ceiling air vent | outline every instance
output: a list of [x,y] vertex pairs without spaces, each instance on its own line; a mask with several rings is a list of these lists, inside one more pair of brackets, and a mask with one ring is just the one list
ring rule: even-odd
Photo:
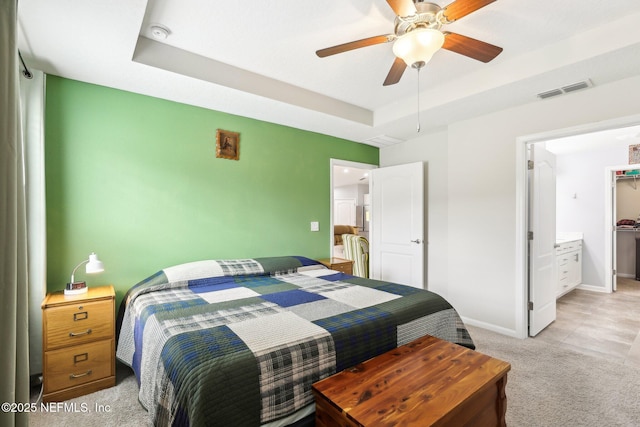
[[386,135],[379,135],[362,141],[366,144],[381,147],[388,146],[404,142],[404,140],[396,138],[391,137]]
[[537,94],[537,98],[544,99],[580,90],[587,88],[594,86],[593,85],[590,79],[585,80],[571,84],[555,89],[554,89]]
[[540,93],[537,96],[542,99],[544,99],[556,96],[561,95],[564,93],[562,90],[558,89],[554,89],[552,90]]
[[592,86],[591,82],[592,81],[589,80],[585,81],[579,82],[566,86],[562,87],[562,90],[566,93],[572,92],[578,90],[584,89]]

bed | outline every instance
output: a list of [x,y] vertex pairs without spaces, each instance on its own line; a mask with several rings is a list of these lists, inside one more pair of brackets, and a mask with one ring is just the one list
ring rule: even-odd
[[429,291],[387,282],[355,277],[328,269],[314,260],[297,256],[198,261],[165,268],[132,287],[124,297],[118,315],[117,358],[132,368],[139,383],[139,401],[147,410],[154,425],[285,426],[312,417],[314,407],[310,384],[425,335],[431,335],[474,349],[473,341],[454,308],[443,298]]

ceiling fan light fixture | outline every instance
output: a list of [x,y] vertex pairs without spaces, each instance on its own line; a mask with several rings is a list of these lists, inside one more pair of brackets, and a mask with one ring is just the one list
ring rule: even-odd
[[443,46],[444,42],[444,36],[442,32],[436,29],[428,28],[417,28],[403,35],[396,40],[393,45],[393,51],[394,55],[402,59],[407,65],[415,68],[419,68],[428,62],[432,58],[433,54]]

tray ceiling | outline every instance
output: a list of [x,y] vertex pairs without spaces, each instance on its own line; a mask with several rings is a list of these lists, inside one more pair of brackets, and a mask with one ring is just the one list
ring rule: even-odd
[[[463,119],[530,102],[549,102],[537,99],[536,94],[588,79],[596,86],[637,75],[640,67],[640,7],[638,0],[527,1],[499,0],[450,25],[446,28],[505,48],[503,52],[488,65],[441,49],[420,73],[408,68],[398,85],[381,86],[394,58],[390,42],[324,58],[317,58],[315,50],[361,38],[392,32],[394,14],[385,0],[297,0],[225,2],[205,0],[82,0],[20,0],[19,5],[19,47],[28,65],[55,75],[272,122],[383,147],[416,136],[419,85],[420,122],[423,133]],[[168,28],[167,39],[155,39],[151,29],[155,24]],[[443,7],[450,1],[433,1]]]

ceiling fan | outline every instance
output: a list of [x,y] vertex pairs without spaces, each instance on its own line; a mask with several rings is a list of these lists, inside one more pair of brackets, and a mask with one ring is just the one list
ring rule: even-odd
[[320,58],[364,47],[390,42],[394,42],[393,49],[396,58],[383,84],[385,86],[396,84],[401,78],[407,66],[420,69],[429,61],[434,53],[441,48],[487,63],[495,58],[503,49],[497,46],[469,37],[455,33],[441,30],[442,26],[453,22],[497,0],[456,0],[443,8],[436,4],[419,0],[386,0],[396,14],[393,34],[379,35],[330,47],[315,52]]

